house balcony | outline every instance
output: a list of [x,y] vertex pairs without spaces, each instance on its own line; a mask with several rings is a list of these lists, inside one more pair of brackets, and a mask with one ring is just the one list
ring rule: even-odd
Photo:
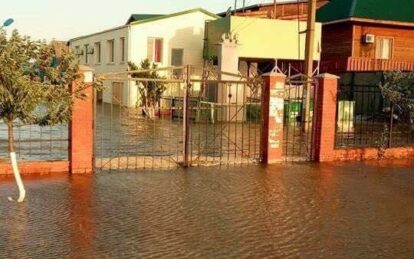
[[324,72],[334,73],[347,72],[352,72],[373,71],[371,72],[380,71],[414,71],[414,61],[388,60],[377,59],[365,58],[360,58],[350,57],[346,59],[331,60],[321,61],[321,71]]

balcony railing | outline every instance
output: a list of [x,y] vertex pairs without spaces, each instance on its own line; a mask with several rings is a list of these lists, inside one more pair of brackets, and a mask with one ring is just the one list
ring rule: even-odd
[[388,60],[375,59],[367,58],[358,58],[350,57],[346,59],[333,60],[327,61],[322,61],[321,68],[322,72],[327,72],[334,73],[352,71],[393,71],[397,70],[404,71],[414,71],[414,61]]

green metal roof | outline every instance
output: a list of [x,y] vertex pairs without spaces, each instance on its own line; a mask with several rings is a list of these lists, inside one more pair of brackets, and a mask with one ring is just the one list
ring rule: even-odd
[[201,8],[195,8],[197,9],[192,9],[180,12],[167,15],[163,15],[146,19],[140,20],[133,22],[131,22],[131,25],[141,24],[144,23],[156,21],[158,20],[170,18],[178,16],[196,12],[201,12],[205,14],[214,18],[222,18],[215,14],[205,10]]
[[149,19],[162,16],[164,15],[160,14],[132,14],[128,20],[126,24],[130,24],[132,22],[143,20]]
[[331,0],[329,3],[322,7],[317,12],[317,21],[322,23],[354,18],[358,18],[389,21],[406,22],[414,22],[414,0]]

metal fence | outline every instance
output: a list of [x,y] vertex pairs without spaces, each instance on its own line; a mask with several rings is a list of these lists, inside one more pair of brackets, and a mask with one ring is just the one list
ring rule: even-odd
[[[23,125],[18,122],[14,122],[14,133],[16,152],[18,158],[22,160],[33,161],[58,160],[68,160],[68,144],[69,140],[68,133],[68,125],[62,125],[42,127],[35,125]],[[8,136],[7,125],[0,121],[0,159],[8,159]]]
[[[284,141],[283,152],[284,160],[288,162],[293,162],[310,161],[311,157],[311,146],[312,122],[314,107],[314,98],[317,81],[313,80],[309,80],[309,88],[307,92],[307,83],[306,76],[302,74],[298,74],[287,78],[285,88],[284,115]],[[306,93],[310,94],[309,103],[309,116],[306,120],[305,115],[306,99]]]
[[[103,93],[97,93],[95,113],[95,162],[97,170],[171,169],[181,165],[188,166],[221,165],[248,163],[257,163],[260,159],[261,111],[260,89],[252,89],[249,79],[243,78],[239,75],[228,76],[226,81],[220,72],[205,68],[183,67],[155,69],[164,78],[155,80],[142,78],[121,77],[115,72],[110,75],[105,76],[105,89]],[[161,98],[154,109],[148,110],[143,107],[139,89],[155,81],[161,82],[165,88]],[[134,73],[139,75],[139,71]]]
[[361,80],[362,83],[355,82],[355,80],[350,80],[349,83],[342,83],[339,88],[337,102],[336,148],[369,147],[399,147],[414,146],[414,131],[410,122],[404,118],[402,111],[398,110],[398,105],[391,105],[388,101],[383,98],[379,85],[381,78],[377,75],[371,78],[371,83],[367,85],[367,80]]

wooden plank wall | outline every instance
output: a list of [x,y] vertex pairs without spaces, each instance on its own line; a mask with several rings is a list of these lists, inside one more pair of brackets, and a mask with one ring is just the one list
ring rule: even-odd
[[401,27],[385,25],[354,24],[354,28],[353,41],[354,49],[352,57],[359,58],[375,58],[375,44],[366,44],[362,43],[362,39],[363,35],[368,34],[373,34],[377,37],[389,37],[393,39],[393,60],[408,61],[414,61],[414,27]]
[[352,24],[342,23],[340,24],[324,25],[322,29],[322,55],[321,59],[325,61],[330,60],[335,60],[349,58],[352,54]]
[[[300,20],[306,20],[307,14],[307,9],[308,2],[301,2],[297,3],[295,2],[293,3],[277,3],[276,13],[278,19],[290,19],[294,20],[298,18],[298,14]],[[271,3],[251,10],[247,9],[245,13],[239,12],[238,11],[237,15],[244,16],[249,16],[267,18],[272,18],[274,9],[274,7]],[[317,3],[317,8],[321,7],[329,2],[328,0],[319,0]]]

